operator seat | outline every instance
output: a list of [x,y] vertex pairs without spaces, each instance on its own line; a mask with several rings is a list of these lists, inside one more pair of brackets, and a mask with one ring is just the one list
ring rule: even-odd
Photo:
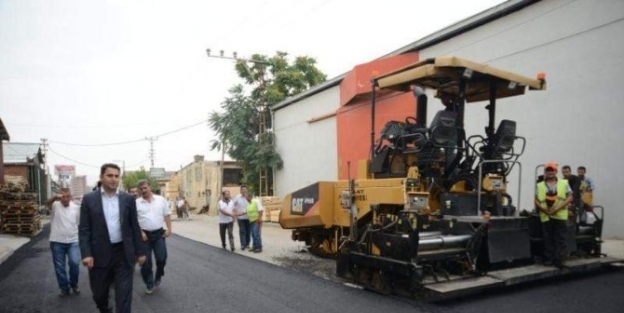
[[501,152],[507,152],[512,149],[516,138],[516,122],[509,120],[502,120],[499,125],[495,134],[497,150]]
[[441,147],[453,147],[457,146],[458,132],[456,124],[457,118],[457,113],[455,112],[442,110],[437,112],[434,118],[431,123],[430,128],[430,138],[431,142],[434,146]]

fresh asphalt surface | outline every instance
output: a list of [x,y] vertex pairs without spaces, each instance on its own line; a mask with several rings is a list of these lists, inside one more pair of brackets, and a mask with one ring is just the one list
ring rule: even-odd
[[[536,283],[456,300],[436,303],[412,300],[394,296],[385,296],[322,279],[304,272],[276,266],[174,235],[167,239],[169,256],[163,283],[152,295],[146,295],[137,269],[134,278],[133,312],[255,312],[285,313],[290,312],[358,312],[480,312],[564,312],[569,313],[606,312],[623,312],[624,269],[612,269],[569,279]],[[80,281],[81,295],[59,298],[48,241],[49,225],[42,233],[18,250],[0,266],[0,312],[42,313],[47,312],[97,312],[89,291],[87,269],[81,266]]]

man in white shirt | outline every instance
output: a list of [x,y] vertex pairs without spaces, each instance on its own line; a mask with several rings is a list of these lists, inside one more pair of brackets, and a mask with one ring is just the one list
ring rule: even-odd
[[[169,236],[172,228],[169,208],[168,203],[164,197],[152,193],[151,188],[147,180],[141,180],[137,182],[137,187],[141,195],[136,201],[138,221],[139,225],[142,230],[142,238],[146,245],[146,250],[147,260],[141,267],[141,273],[143,280],[146,285],[146,294],[152,294],[155,288],[160,285],[166,263],[167,253],[165,238]],[[152,268],[152,250],[154,253],[154,257],[156,261],[156,270],[155,277]],[[166,224],[166,229],[163,229],[163,224]]]
[[[60,194],[46,201],[46,206],[51,212],[51,220],[50,244],[57,281],[60,291],[59,296],[65,296],[69,295],[71,289],[76,296],[80,293],[78,286],[80,255],[78,232],[78,228],[80,217],[80,209],[76,204],[71,201],[71,191],[67,188],[61,188]],[[65,264],[67,263],[69,266],[69,280]]]
[[230,248],[233,253],[235,250],[234,244],[233,227],[234,220],[236,217],[233,211],[234,206],[233,202],[230,197],[230,192],[226,190],[222,192],[222,197],[218,204],[219,206],[219,217],[218,215],[220,237],[223,249],[226,249],[225,233],[227,229],[227,231],[230,244]]
[[185,218],[189,219],[190,218],[188,210],[189,206],[188,202],[184,196],[183,195],[179,201],[178,199],[177,206],[177,214],[179,219]]
[[251,231],[249,219],[247,215],[247,208],[249,204],[246,198],[248,193],[248,189],[246,185],[242,185],[240,188],[240,194],[234,200],[234,211],[237,216],[237,220],[238,224],[241,249],[242,250],[248,249],[250,244],[251,238]]

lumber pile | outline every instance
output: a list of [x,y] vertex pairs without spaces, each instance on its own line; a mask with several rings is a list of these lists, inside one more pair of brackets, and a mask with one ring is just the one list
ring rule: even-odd
[[37,194],[29,190],[27,183],[8,183],[0,187],[0,232],[7,234],[13,234],[36,235],[41,229],[41,219],[37,209]]
[[263,221],[268,222],[272,222],[277,223],[279,220],[279,216],[282,204],[282,199],[277,197],[261,197],[261,202],[264,210],[263,217]]

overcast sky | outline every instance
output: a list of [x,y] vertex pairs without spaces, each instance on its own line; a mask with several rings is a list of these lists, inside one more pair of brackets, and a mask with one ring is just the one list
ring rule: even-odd
[[[441,29],[503,2],[499,0],[405,0],[395,1],[351,0],[312,0],[304,1],[282,0],[174,1],[0,0],[0,114],[13,142],[40,142],[41,137],[49,140],[48,164],[75,164],[79,175],[88,175],[88,184],[94,184],[100,165],[107,162],[125,163],[127,169],[150,168],[148,138],[199,123],[215,110],[227,95],[228,88],[240,82],[235,74],[232,61],[207,57],[205,49],[222,50],[229,56],[234,51],[244,57],[256,53],[271,55],[276,51],[286,51],[292,56],[307,55],[316,59],[319,67],[330,79],[348,71],[358,64],[370,61]],[[175,171],[191,162],[194,155],[205,155],[207,160],[220,160],[219,151],[209,151],[209,141],[215,137],[205,122],[159,138],[154,142],[155,166]],[[119,145],[103,145],[129,141],[134,143]]]

